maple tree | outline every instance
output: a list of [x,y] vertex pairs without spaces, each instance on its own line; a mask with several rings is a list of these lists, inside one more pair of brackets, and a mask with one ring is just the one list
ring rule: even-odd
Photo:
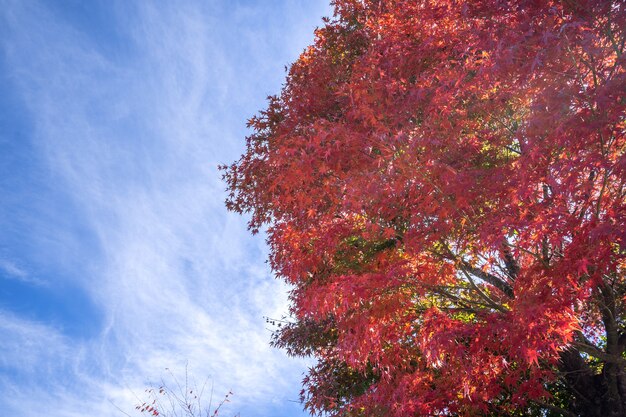
[[508,415],[626,416],[626,139],[625,2],[614,0],[335,0],[335,15],[316,31],[315,41],[290,68],[282,93],[269,98],[268,108],[250,120],[246,154],[223,171],[229,188],[228,209],[251,214],[250,227],[254,232],[267,225],[271,265],[277,276],[292,284],[291,310],[294,320],[283,325],[273,338],[292,355],[313,355],[318,361],[304,380],[303,401],[311,412],[350,416]]

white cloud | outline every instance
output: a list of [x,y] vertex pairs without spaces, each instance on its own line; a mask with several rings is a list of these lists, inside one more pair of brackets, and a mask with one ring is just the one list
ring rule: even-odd
[[7,259],[0,258],[0,270],[4,273],[4,277],[10,279],[16,280],[30,285],[43,286],[47,284],[42,280],[33,276],[29,273],[22,267],[18,266],[15,262]]
[[44,373],[49,368],[49,364],[55,364],[55,358],[67,356],[68,351],[64,338],[58,331],[42,324],[19,318],[6,312],[0,311],[0,332],[3,336],[0,340],[0,369],[18,370],[27,374]]
[[0,259],[0,267],[3,271],[9,275],[21,280],[27,278],[28,274],[22,269],[18,267],[12,262],[4,259]]
[[[50,375],[74,381],[51,393],[47,384],[34,385],[7,403],[8,410],[18,410],[19,401],[42,402],[57,408],[53,416],[84,415],[84,410],[99,410],[101,416],[118,415],[109,401],[124,403],[149,380],[157,380],[166,367],[181,373],[186,362],[198,378],[210,375],[216,383],[216,393],[235,390],[235,406],[263,413],[263,409],[297,398],[303,364],[268,346],[269,335],[262,317],[286,311],[286,286],[274,280],[264,262],[268,251],[261,238],[248,236],[244,219],[225,212],[223,187],[216,164],[231,161],[243,150],[242,127],[249,112],[262,105],[257,83],[278,90],[283,66],[310,41],[313,27],[327,8],[307,1],[286,1],[284,9],[261,2],[254,6],[188,3],[141,3],[124,18],[136,56],[109,57],[78,31],[57,20],[41,5],[12,3],[4,19],[10,23],[11,39],[4,42],[6,57],[11,64],[21,92],[36,122],[36,146],[44,155],[54,181],[73,198],[98,242],[87,249],[88,259],[65,259],[85,274],[76,279],[102,313],[104,325],[98,338],[77,342],[46,326],[17,319],[0,323],[1,350],[21,370],[55,363]],[[11,263],[0,263],[0,268],[24,280],[29,276]],[[254,20],[270,17],[279,26],[266,33]],[[237,48],[256,51],[251,57],[236,52]],[[37,340],[52,340],[49,352]],[[8,334],[15,334],[19,343],[5,341]],[[5,379],[0,387],[18,389]],[[68,235],[58,239],[77,239]]]

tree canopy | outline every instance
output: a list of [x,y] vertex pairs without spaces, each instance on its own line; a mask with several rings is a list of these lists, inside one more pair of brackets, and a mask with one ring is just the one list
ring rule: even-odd
[[277,276],[291,284],[291,320],[274,335],[274,343],[294,355],[312,355],[318,360],[304,380],[303,400],[310,412],[342,416],[519,415],[626,416],[626,112],[626,4],[619,0],[334,0],[335,15],[315,32],[315,40],[290,68],[281,94],[269,98],[268,107],[248,122],[252,130],[244,156],[223,171],[229,190],[228,209],[249,214],[252,232],[267,226],[271,265]]

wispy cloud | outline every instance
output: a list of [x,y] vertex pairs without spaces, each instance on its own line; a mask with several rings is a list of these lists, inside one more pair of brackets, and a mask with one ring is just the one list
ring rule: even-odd
[[3,336],[0,340],[0,369],[18,371],[28,374],[34,374],[49,369],[49,365],[56,363],[55,358],[60,357],[65,357],[69,351],[64,337],[54,329],[42,324],[19,318],[6,312],[0,311],[0,331]]
[[[9,28],[3,47],[14,78],[35,123],[34,146],[43,156],[55,188],[72,197],[76,211],[61,214],[84,218],[96,241],[88,243],[80,259],[63,259],[77,269],[77,281],[104,317],[97,338],[77,341],[48,326],[14,317],[0,315],[0,348],[6,363],[2,367],[20,375],[32,367],[51,366],[50,375],[75,382],[63,385],[33,384],[23,394],[14,396],[4,407],[14,413],[21,401],[54,403],[55,416],[83,415],[85,404],[109,416],[119,415],[109,401],[124,403],[149,380],[157,380],[165,367],[182,373],[186,362],[198,377],[212,375],[217,392],[236,391],[235,408],[254,416],[275,415],[283,407],[290,416],[299,408],[288,401],[296,399],[304,364],[270,348],[263,315],[277,316],[286,310],[288,288],[273,279],[264,261],[267,254],[263,240],[249,237],[244,220],[223,210],[224,191],[216,165],[234,160],[241,151],[244,119],[263,105],[261,98],[278,89],[283,67],[310,41],[312,29],[329,10],[323,2],[295,1],[247,3],[215,2],[139,3],[135,8],[116,3],[118,29],[128,49],[116,55],[39,3],[9,2],[2,18]],[[31,279],[24,269],[0,260],[0,268],[17,279]],[[3,392],[20,391],[19,379],[0,378]],[[58,239],[81,240],[70,231]],[[43,340],[49,340],[53,349],[45,351]],[[268,26],[260,26],[257,19],[268,19]],[[34,411],[19,415],[37,415]]]
[[41,286],[46,285],[45,281],[33,276],[24,269],[11,260],[5,259],[0,258],[0,271],[4,273],[2,275],[4,278],[16,280],[26,284]]

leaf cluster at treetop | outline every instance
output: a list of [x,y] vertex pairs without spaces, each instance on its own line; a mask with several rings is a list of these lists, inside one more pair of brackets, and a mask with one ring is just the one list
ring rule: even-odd
[[293,355],[312,355],[318,360],[304,380],[303,400],[308,411],[336,416],[467,416],[480,415],[626,416],[626,112],[626,3],[622,1],[580,0],[335,0],[335,15],[316,31],[315,41],[291,67],[281,95],[270,97],[267,109],[251,119],[246,154],[223,171],[230,193],[226,206],[239,213],[251,213],[250,228],[255,231],[267,224],[271,265],[277,276],[293,285],[291,304],[292,321],[275,333],[273,342]]

